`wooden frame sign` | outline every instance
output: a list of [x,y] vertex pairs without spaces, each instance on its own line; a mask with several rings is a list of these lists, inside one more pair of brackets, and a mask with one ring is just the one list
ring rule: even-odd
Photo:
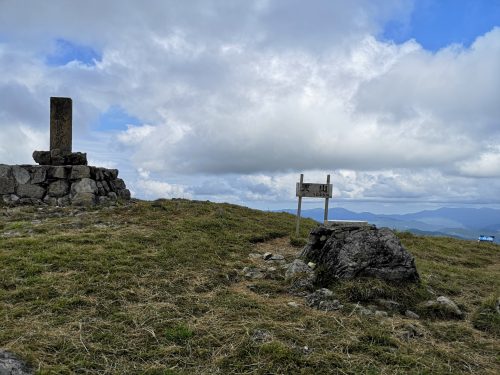
[[332,194],[333,186],[330,182],[330,175],[327,175],[327,179],[326,184],[312,183],[303,183],[303,173],[300,176],[300,181],[296,185],[296,195],[298,198],[297,223],[296,224],[296,235],[299,236],[300,221],[302,197],[321,198],[325,198],[324,224],[328,221],[328,208],[329,198],[332,198]]

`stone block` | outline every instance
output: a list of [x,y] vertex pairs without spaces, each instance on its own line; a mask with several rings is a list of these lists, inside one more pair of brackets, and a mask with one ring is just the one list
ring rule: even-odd
[[49,196],[54,197],[62,197],[68,194],[69,190],[69,183],[65,180],[61,179],[53,182],[49,185],[47,192]]
[[15,182],[13,178],[4,177],[0,177],[0,194],[7,194],[14,193],[15,191]]
[[84,178],[72,184],[71,189],[71,194],[74,195],[81,193],[84,193],[97,194],[98,190],[95,181],[88,178]]
[[47,194],[43,200],[44,203],[52,206],[56,206],[58,202],[58,199],[54,197],[52,197],[48,195]]
[[103,187],[102,183],[101,181],[97,181],[96,183],[98,191],[98,194],[101,196],[105,196],[107,193]]
[[76,193],[73,197],[71,201],[72,205],[79,206],[91,206],[95,204],[96,204],[96,197],[94,194],[86,192],[82,192],[80,193]]
[[81,165],[77,165],[72,167],[70,178],[73,180],[78,179],[90,178],[90,168],[87,166]]
[[129,190],[127,189],[122,189],[118,191],[118,196],[123,199],[128,200],[131,198],[131,194]]
[[67,173],[68,175],[66,168],[63,166],[53,166],[55,167],[51,167],[49,171],[49,177],[54,178],[60,179],[64,179],[67,178]]
[[106,194],[110,192],[111,190],[108,183],[104,180],[102,181],[100,181],[106,193]]
[[16,204],[19,200],[20,199],[17,195],[13,194],[6,194],[8,195],[3,195],[3,199],[4,203],[9,204]]
[[72,150],[72,102],[71,98],[57,97],[50,97],[50,150],[59,149],[66,153],[70,153]]
[[69,196],[63,196],[65,197],[58,198],[57,201],[57,205],[62,206],[67,206],[71,204],[71,200],[70,200]]
[[87,153],[76,152],[75,153],[71,153],[67,155],[66,154],[64,158],[65,162],[65,165],[87,165]]
[[51,155],[50,151],[34,151],[32,155],[33,158],[35,162],[41,165],[51,165]]
[[30,180],[30,174],[26,169],[21,167],[21,166],[16,165],[12,167],[12,172],[15,179],[18,184],[27,184]]
[[45,193],[45,189],[37,185],[26,184],[22,184],[17,186],[17,195],[22,198],[28,198],[41,199],[44,197]]
[[34,166],[30,168],[31,170],[31,178],[30,183],[32,184],[36,184],[41,183],[45,181],[47,176],[47,171],[49,167],[43,166]]
[[117,200],[117,194],[114,192],[109,192],[107,196],[109,197],[107,198],[111,198],[109,199],[114,201]]
[[116,190],[126,189],[126,187],[125,183],[122,178],[117,178],[114,182],[113,180],[113,184]]
[[8,165],[0,165],[0,177],[5,177],[3,178],[11,177],[11,173],[12,167]]
[[43,205],[43,201],[41,199],[33,198],[21,198],[20,200],[19,198],[19,203],[23,205]]

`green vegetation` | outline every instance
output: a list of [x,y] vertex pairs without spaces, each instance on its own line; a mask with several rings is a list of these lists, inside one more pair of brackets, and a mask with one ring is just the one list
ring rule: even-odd
[[[302,298],[289,295],[283,278],[244,280],[241,269],[256,264],[249,254],[270,251],[284,255],[287,261],[292,260],[315,222],[302,220],[300,237],[294,237],[295,218],[289,214],[261,212],[233,205],[181,200],[161,200],[153,202],[137,202],[106,209],[1,208],[0,216],[0,347],[26,358],[40,374],[84,373],[89,374],[315,374],[319,373],[358,374],[423,374],[500,373],[498,317],[494,308],[500,287],[500,246],[443,238],[418,237],[407,233],[399,233],[404,244],[415,257],[422,280],[420,285],[392,285],[375,280],[357,280],[332,285],[332,289],[345,308],[336,312],[323,312],[306,307]],[[451,297],[466,314],[463,320],[429,319],[411,320],[403,316],[404,310],[415,308],[424,301],[441,295]],[[360,315],[355,307],[376,304],[377,299],[393,299],[401,305],[387,318]],[[408,334],[414,328],[419,334]]]

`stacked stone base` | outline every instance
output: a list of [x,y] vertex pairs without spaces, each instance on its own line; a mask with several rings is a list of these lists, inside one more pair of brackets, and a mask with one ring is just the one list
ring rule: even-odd
[[67,165],[63,166],[41,165],[6,165],[0,164],[0,194],[4,203],[12,205],[51,205],[55,206],[104,204],[113,202],[120,198],[126,200],[130,199],[130,193],[122,179],[118,178],[118,170],[84,165]]

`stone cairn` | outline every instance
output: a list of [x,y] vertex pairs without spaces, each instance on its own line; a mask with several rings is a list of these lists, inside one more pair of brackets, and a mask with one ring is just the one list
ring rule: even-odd
[[118,170],[88,166],[86,153],[72,152],[72,98],[50,97],[50,151],[33,151],[33,158],[38,165],[8,165],[0,164],[0,193],[5,203],[12,205],[20,205],[24,204],[35,205],[55,205],[59,206],[76,205],[91,205],[115,202],[119,197],[126,200],[130,199],[130,193],[122,179],[118,178]]

